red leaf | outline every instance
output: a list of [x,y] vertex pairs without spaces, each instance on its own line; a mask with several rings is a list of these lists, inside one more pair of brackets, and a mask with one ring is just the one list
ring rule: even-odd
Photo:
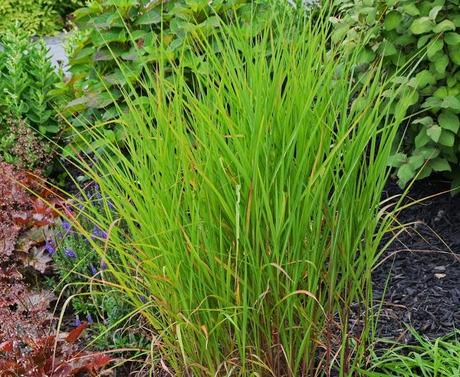
[[0,344],[0,352],[12,352],[13,350],[13,342],[11,341],[6,341]]
[[92,359],[89,365],[94,371],[96,371],[102,368],[111,362],[111,358],[108,355],[104,354],[96,354]]
[[55,369],[52,375],[54,377],[67,377],[73,375],[74,369],[72,366],[67,363],[62,363]]
[[83,331],[88,327],[88,323],[86,322],[84,322],[76,328],[74,329],[67,335],[66,340],[69,343],[74,343],[80,336]]

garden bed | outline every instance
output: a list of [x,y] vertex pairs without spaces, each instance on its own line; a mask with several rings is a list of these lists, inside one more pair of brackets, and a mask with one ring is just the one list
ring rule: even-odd
[[[411,343],[414,339],[406,324],[412,327],[419,333],[430,339],[446,335],[460,327],[460,210],[460,197],[449,194],[450,184],[438,177],[434,179],[417,181],[409,191],[406,202],[424,199],[419,203],[411,206],[399,213],[398,220],[403,224],[411,224],[392,243],[382,258],[383,263],[374,271],[374,294],[377,300],[385,293],[385,298],[380,314],[378,332],[381,337],[393,339],[403,343]],[[394,195],[402,192],[394,183],[390,183],[387,188],[386,195]]]

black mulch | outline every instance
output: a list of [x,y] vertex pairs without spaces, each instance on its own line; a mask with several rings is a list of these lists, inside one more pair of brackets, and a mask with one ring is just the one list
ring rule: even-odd
[[[378,329],[379,336],[394,339],[404,343],[410,343],[414,340],[404,324],[409,324],[425,337],[434,338],[451,333],[455,328],[460,329],[460,194],[453,197],[448,193],[427,200],[402,211],[398,218],[401,223],[417,222],[417,224],[409,227],[391,245],[382,258],[387,258],[375,271],[373,276],[375,297],[378,301],[386,288],[384,303],[382,307]],[[409,200],[424,198],[449,189],[449,183],[439,180],[418,181],[409,192]],[[401,192],[394,183],[387,187],[386,195],[392,195]]]

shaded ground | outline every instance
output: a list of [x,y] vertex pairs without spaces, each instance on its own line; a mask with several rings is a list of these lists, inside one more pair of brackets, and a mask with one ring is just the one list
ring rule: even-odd
[[[403,211],[398,218],[401,223],[417,223],[410,226],[393,242],[384,256],[385,260],[376,270],[373,276],[375,295],[377,299],[385,293],[385,300],[380,314],[379,335],[385,337],[396,339],[404,343],[414,340],[404,324],[408,324],[427,337],[432,338],[445,335],[460,327],[460,195],[453,197],[447,193],[424,201]],[[416,183],[409,193],[409,200],[425,198],[450,189],[449,183],[431,178],[430,181],[425,180]],[[385,195],[393,195],[401,192],[394,184],[390,184]]]

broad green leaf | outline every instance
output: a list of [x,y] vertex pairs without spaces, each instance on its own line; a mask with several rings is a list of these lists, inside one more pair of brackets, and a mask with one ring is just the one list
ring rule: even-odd
[[448,31],[455,31],[456,28],[453,22],[449,20],[444,20],[438,24],[433,28],[433,32],[438,33],[440,33]]
[[412,122],[412,124],[421,124],[427,127],[433,125],[433,118],[429,116],[425,116],[427,117],[419,118],[417,119]]
[[410,164],[406,163],[401,166],[398,170],[397,175],[399,179],[399,183],[401,186],[405,186],[415,175],[415,171],[414,170]]
[[423,70],[416,75],[416,80],[418,84],[418,88],[420,89],[425,87],[428,85],[434,85],[436,82],[436,80],[432,73],[428,70]]
[[406,4],[402,6],[402,8],[408,15],[412,16],[416,16],[420,15],[420,12],[416,5],[412,2],[408,3],[406,3]]
[[423,156],[421,155],[413,155],[409,157],[408,162],[414,170],[417,170],[424,164],[425,160]]
[[439,138],[438,142],[443,145],[446,146],[451,147],[454,145],[455,141],[455,135],[449,131],[445,130],[443,130],[440,137]]
[[457,97],[453,96],[449,96],[445,98],[444,98],[441,104],[441,107],[448,109],[454,110],[456,113],[460,112],[460,101]]
[[417,135],[415,138],[415,144],[416,148],[420,148],[424,146],[430,142],[431,138],[427,135],[426,128],[423,128]]
[[431,159],[435,158],[440,154],[439,149],[438,149],[434,147],[423,147],[416,150],[416,153],[422,156],[423,156],[424,159]]
[[438,117],[438,122],[440,126],[444,129],[451,131],[456,134],[458,131],[460,126],[460,122],[459,117],[455,114],[449,111],[445,110],[443,110]]
[[389,160],[388,165],[392,167],[399,167],[407,161],[407,157],[406,154],[402,153],[397,153],[391,156],[390,156]]
[[431,43],[430,43],[427,49],[427,56],[430,61],[432,61],[436,54],[442,49],[444,45],[444,41],[441,39],[438,38]]
[[449,52],[449,56],[453,63],[454,63],[459,66],[460,66],[460,46],[449,46],[448,48]]
[[144,25],[159,24],[161,21],[161,11],[157,9],[153,9],[142,15],[136,20],[135,25]]
[[393,10],[388,13],[385,18],[384,22],[384,26],[387,31],[396,29],[399,25],[402,19],[402,14],[397,11]]
[[439,52],[434,58],[434,66],[436,71],[441,74],[444,74],[449,63],[449,57],[443,53],[441,52]]
[[437,125],[433,125],[428,128],[427,129],[427,134],[434,142],[438,142],[441,136],[442,130],[442,128]]
[[427,33],[433,30],[433,28],[435,25],[433,21],[428,17],[420,17],[422,18],[415,19],[412,23],[410,27],[411,32],[416,35],[421,34]]
[[443,7],[444,6],[436,6],[432,8],[429,13],[429,16],[434,22],[439,12]]
[[419,38],[417,42],[417,48],[420,49],[425,46],[432,37],[432,34],[427,34],[429,35],[424,35]]
[[454,32],[450,32],[445,34],[444,39],[445,43],[448,45],[456,46],[460,45],[460,34]]
[[442,158],[438,157],[430,161],[429,166],[435,171],[439,172],[446,171],[450,171],[452,170],[448,161]]

